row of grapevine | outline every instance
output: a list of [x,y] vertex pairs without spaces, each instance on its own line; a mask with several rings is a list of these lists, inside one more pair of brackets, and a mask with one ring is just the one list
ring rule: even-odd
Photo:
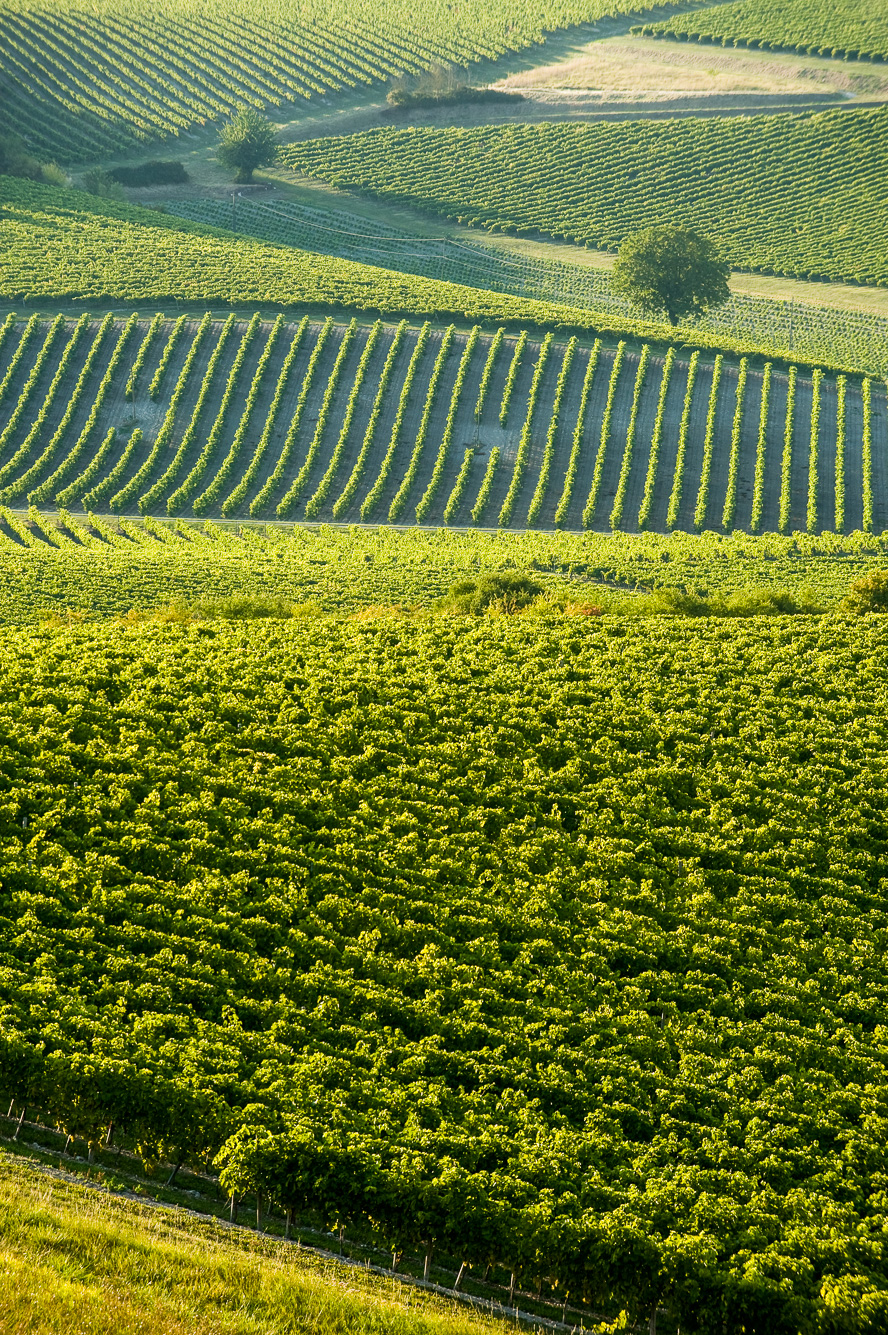
[[719,389],[724,360],[720,355],[715,358],[712,376],[703,445],[703,455],[699,487],[694,515],[694,527],[699,531],[704,528],[709,505],[709,501],[714,445],[715,426],[717,414]]
[[748,360],[744,357],[740,363],[737,381],[729,460],[728,480],[722,518],[722,527],[726,530],[733,528],[736,511],[738,473],[740,456],[741,434],[743,423],[748,365]]
[[788,377],[786,411],[783,449],[781,466],[778,531],[782,533],[788,532],[790,526],[792,469],[795,425],[795,404],[797,380],[797,368],[791,366]]
[[389,386],[407,331],[406,321],[402,321],[398,326],[392,339],[379,382],[373,406],[356,461],[346,484],[333,506],[333,517],[338,518],[347,511],[353,500],[360,484],[363,480],[369,456],[382,414]]
[[820,422],[822,371],[815,370],[812,380],[812,402],[810,424],[810,434],[807,508],[807,532],[813,533],[817,531],[818,525],[819,449],[819,430]]
[[665,406],[675,360],[675,349],[670,346],[666,355],[659,393],[653,434],[649,454],[642,501],[639,511],[638,522],[639,529],[644,530],[649,525],[654,496],[654,491],[659,465],[663,433],[665,422]]
[[552,335],[548,333],[541,344],[527,402],[526,416],[515,458],[511,481],[500,511],[498,523],[501,528],[510,523],[516,499],[523,483],[529,454],[534,417],[542,381],[552,343]]
[[605,460],[610,437],[611,421],[616,399],[616,393],[625,354],[625,342],[621,341],[617,348],[612,367],[605,407],[600,430],[599,442],[589,495],[582,515],[584,528],[591,526],[597,505],[603,474]]
[[751,524],[752,531],[757,532],[761,530],[764,501],[765,472],[767,455],[768,416],[769,413],[773,363],[767,362],[763,371],[754,479]]
[[383,326],[381,321],[377,321],[371,329],[366,341],[356,372],[347,404],[345,415],[338,439],[327,468],[313,495],[306,504],[305,515],[309,519],[318,513],[327,496],[340,467],[367,372],[368,365],[381,335]]
[[687,446],[694,391],[699,361],[699,352],[695,351],[692,355],[689,364],[684,401],[679,431],[676,456],[674,464],[673,482],[670,494],[666,524],[671,530],[677,526],[683,495]]
[[555,396],[551,411],[550,421],[536,488],[528,511],[527,522],[529,526],[534,525],[539,515],[548,487],[555,451],[555,441],[561,421],[561,410],[577,344],[577,339],[572,337],[564,353],[557,383]]
[[428,486],[415,510],[416,521],[421,523],[428,513],[437,494],[446,467],[455,429],[457,414],[462,396],[465,382],[481,331],[479,326],[474,326],[465,343],[451,394],[451,399],[438,452]]
[[638,414],[642,391],[647,373],[650,354],[649,345],[643,345],[637,369],[627,434],[615,498],[610,517],[610,525],[613,530],[621,526],[634,449]]
[[390,435],[389,443],[376,480],[363,501],[360,513],[363,521],[371,515],[382,495],[393,471],[394,463],[400,441],[413,384],[431,335],[431,326],[427,321],[421,328],[412,353],[401,391],[395,418]]
[[454,335],[454,326],[450,325],[444,333],[431,375],[422,416],[411,456],[401,484],[389,509],[388,516],[389,522],[395,522],[400,516],[406,504],[409,493],[415,483],[424,450],[439,386],[450,351]]
[[501,455],[500,446],[495,446],[491,451],[485,472],[471,516],[474,524],[479,524],[484,517],[490,500],[493,484],[498,468]]
[[589,405],[589,400],[597,368],[601,350],[601,340],[597,338],[589,354],[581,394],[580,404],[562,493],[555,512],[555,527],[563,526],[572,499],[581,455]]

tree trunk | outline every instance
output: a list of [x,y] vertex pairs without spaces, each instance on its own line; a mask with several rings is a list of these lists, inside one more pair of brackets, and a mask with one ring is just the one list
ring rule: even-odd
[[14,1141],[17,1141],[24,1121],[26,1109],[25,1106],[23,1106],[13,1138]]
[[72,1143],[73,1137],[68,1133],[66,1140],[64,1148],[62,1152],[63,1157],[67,1157],[69,1145]]
[[7,1115],[7,1120],[11,1119],[15,1100],[14,1096],[10,1103]]
[[423,1278],[425,1282],[429,1281],[430,1270],[434,1246],[434,1243],[429,1243],[426,1249],[424,1261],[424,1267]]
[[238,1206],[236,1196],[232,1194],[230,1201],[230,1222],[233,1224],[237,1222]]
[[88,1164],[91,1165],[94,1163],[94,1149],[92,1144],[90,1142],[88,1152]]
[[403,1251],[394,1251],[392,1261],[392,1271],[396,1272],[399,1268],[403,1255]]
[[285,1235],[284,1233],[285,1240],[289,1240],[292,1222],[292,1208],[288,1207],[286,1211],[285,1230]]
[[113,1119],[108,1126],[105,1139],[105,1145],[110,1147],[112,1143],[114,1124]]
[[257,1231],[261,1231],[261,1194],[257,1191],[256,1202],[256,1227]]
[[649,1321],[649,1335],[656,1335],[657,1321],[657,1309],[655,1305],[651,1313]]
[[455,1291],[459,1290],[464,1273],[466,1269],[466,1263],[464,1260],[461,1264],[460,1268],[453,1285]]
[[339,1255],[342,1256],[343,1254],[343,1242],[345,1229],[345,1225],[341,1225],[339,1229]]
[[486,1283],[490,1274],[491,1266],[489,1262],[485,1268],[483,1277],[482,1282]]
[[173,1185],[179,1171],[182,1166],[183,1161],[181,1159],[171,1171],[165,1185],[169,1187]]
[[510,1279],[510,1294],[509,1305],[514,1306],[514,1298],[516,1283],[516,1272],[512,1271]]

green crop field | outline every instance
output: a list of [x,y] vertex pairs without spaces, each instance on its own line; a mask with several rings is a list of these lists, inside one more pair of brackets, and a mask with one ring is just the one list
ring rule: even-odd
[[[599,313],[603,321],[615,324],[619,319],[628,330],[637,325],[638,311],[613,292],[608,271],[564,259],[502,251],[493,245],[417,235],[343,210],[318,209],[277,197],[229,200],[170,197],[162,205],[168,212],[221,229],[231,229],[267,241],[372,264],[388,269]],[[772,299],[735,294],[723,307],[716,308],[683,332],[685,336],[710,337],[731,346],[755,348],[765,356],[800,357],[812,363],[878,374],[888,369],[888,318],[790,299]]]
[[242,106],[272,107],[383,83],[446,61],[465,66],[541,40],[546,31],[606,14],[634,11],[632,0],[532,0],[531,4],[502,0],[463,0],[458,13],[427,0],[419,7],[397,0],[382,13],[376,0],[351,0],[346,4],[317,0],[297,7],[285,0],[269,0],[258,6],[247,0],[211,0],[201,5],[175,0],[159,5],[140,0],[101,0],[97,3],[4,0],[0,8],[0,69],[5,87],[0,130],[21,133],[34,150],[62,163],[89,161],[188,133],[194,127],[218,121]]
[[836,615],[739,622],[569,617],[555,611],[534,617],[216,622],[8,631],[2,649],[5,917],[28,927],[3,943],[3,1081],[14,1111],[96,1144],[113,1134],[148,1158],[215,1160],[224,1190],[280,1219],[282,1209],[342,1227],[365,1244],[433,1257],[453,1275],[461,1262],[514,1274],[523,1293],[574,1300],[631,1322],[658,1305],[666,1327],[719,1330],[727,1304],[733,1329],[808,1330],[825,1313],[835,1329],[879,1329],[885,1305],[879,1242],[887,1221],[872,1179],[882,1173],[885,1097],[883,696],[887,647],[881,621]]
[[[0,1330],[20,1335],[498,1335],[885,1335],[888,1330],[888,807],[884,767],[888,741],[888,102],[872,62],[888,58],[885,7],[856,0],[526,0],[191,0],[0,0]],[[705,310],[681,299],[704,246],[671,233],[632,281],[607,256],[638,230],[668,222],[712,241]]]
[[0,505],[37,504],[163,516],[452,524],[507,528],[864,531],[888,530],[886,387],[879,381],[728,360],[622,343],[617,348],[515,334],[372,324],[226,318],[89,318],[6,320],[0,353]]
[[729,46],[796,50],[806,54],[865,60],[883,60],[888,58],[888,16],[882,6],[863,0],[732,0],[732,3],[706,8],[700,12],[686,13],[661,23],[639,25],[634,31],[659,37],[714,42]]
[[888,234],[884,204],[888,150],[888,109],[815,114],[609,123],[516,125],[463,129],[418,128],[377,130],[350,137],[301,142],[285,150],[285,161],[298,172],[360,191],[406,201],[481,228],[540,233],[615,249],[627,234],[653,223],[669,221],[708,231],[734,267],[796,276],[885,284],[888,280]]

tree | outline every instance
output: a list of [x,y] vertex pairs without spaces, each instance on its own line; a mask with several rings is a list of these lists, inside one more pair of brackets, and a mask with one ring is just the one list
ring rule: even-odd
[[255,109],[248,108],[239,112],[222,129],[216,155],[218,160],[223,166],[236,172],[235,180],[239,183],[250,183],[255,168],[275,162],[278,152],[274,129],[270,122]]
[[697,318],[713,307],[723,304],[730,296],[727,280],[730,268],[719,256],[713,242],[689,229],[666,225],[651,227],[626,239],[621,247],[612,275],[612,289],[649,313],[664,312],[671,325],[688,316]]

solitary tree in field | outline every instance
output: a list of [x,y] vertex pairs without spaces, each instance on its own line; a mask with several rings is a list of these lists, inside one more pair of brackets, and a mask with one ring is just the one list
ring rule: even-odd
[[728,283],[729,266],[720,258],[713,243],[692,230],[669,225],[650,227],[626,239],[620,249],[612,275],[612,289],[648,313],[664,313],[672,326],[685,317],[699,317],[711,308],[722,304],[730,298]]
[[256,168],[273,163],[276,159],[278,151],[274,128],[266,118],[253,108],[240,110],[222,129],[216,155],[219,162],[227,168],[236,172],[235,180],[239,183],[249,183]]

